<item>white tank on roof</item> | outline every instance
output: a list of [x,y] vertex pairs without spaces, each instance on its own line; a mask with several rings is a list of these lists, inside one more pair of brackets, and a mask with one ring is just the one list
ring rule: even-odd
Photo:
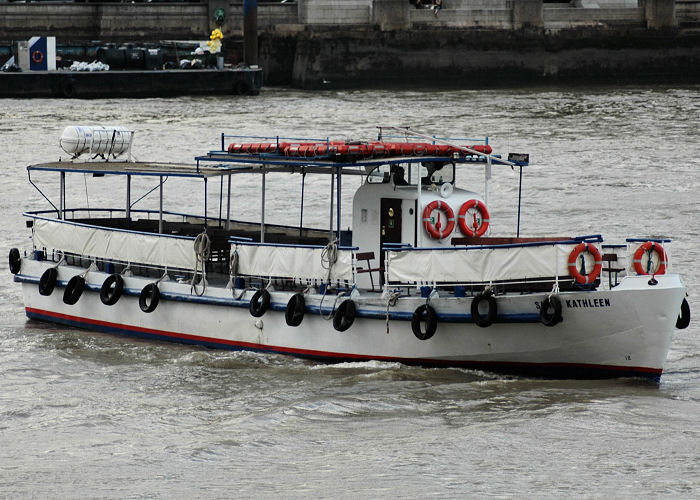
[[133,138],[133,132],[125,127],[117,126],[77,126],[73,125],[65,128],[59,142],[60,146],[65,152],[77,157],[83,154],[87,153],[93,156],[103,156],[108,155],[113,157],[117,157],[125,153],[129,152]]

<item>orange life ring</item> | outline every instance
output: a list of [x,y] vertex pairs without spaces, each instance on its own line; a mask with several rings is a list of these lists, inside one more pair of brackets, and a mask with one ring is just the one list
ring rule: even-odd
[[[568,262],[569,274],[574,278],[577,283],[584,284],[589,284],[594,282],[601,272],[603,263],[601,255],[598,249],[593,244],[582,242],[573,249],[569,256]],[[576,262],[578,258],[583,252],[587,252],[591,254],[594,260],[594,267],[589,273],[585,274],[581,273],[578,268]]]
[[[636,251],[633,259],[634,269],[638,275],[647,275],[651,274],[655,275],[660,274],[665,274],[667,262],[667,256],[662,246],[658,243],[647,241],[640,246]],[[657,254],[659,259],[659,265],[655,272],[647,272],[642,265],[642,259],[644,252],[650,252],[654,250]],[[650,253],[647,265],[651,268],[652,258]]]
[[35,50],[32,54],[31,58],[34,63],[41,63],[44,59],[44,55],[41,51],[37,50]]
[[[489,214],[484,203],[482,201],[471,199],[464,203],[459,210],[458,219],[458,223],[461,230],[465,235],[473,237],[481,237],[487,231],[489,224]],[[476,208],[476,210],[482,216],[478,219],[476,213],[473,214],[473,227],[469,226],[466,219],[466,215],[469,209]]]
[[[437,239],[444,239],[451,233],[455,225],[455,221],[454,212],[448,204],[440,200],[435,200],[424,207],[423,218],[424,227],[431,237]],[[434,223],[431,215],[434,209],[444,212],[447,222],[443,230],[441,230],[442,223],[441,225],[440,216]]]

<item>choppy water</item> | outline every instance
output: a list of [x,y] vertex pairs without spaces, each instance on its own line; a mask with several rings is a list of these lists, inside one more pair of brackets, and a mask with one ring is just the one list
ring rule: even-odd
[[[0,202],[3,257],[11,247],[29,245],[21,211],[48,206],[26,181],[25,165],[58,157],[57,137],[67,123],[123,124],[137,130],[135,150],[137,158],[185,161],[216,146],[219,132],[258,134],[371,137],[376,125],[412,125],[420,130],[472,137],[487,135],[497,151],[530,152],[533,165],[525,174],[522,234],[603,234],[608,241],[642,235],[668,236],[676,240],[668,249],[675,267],[684,277],[694,318],[689,328],[676,332],[660,385],[631,380],[559,381],[506,377],[458,369],[427,370],[380,362],[326,366],[281,356],[222,352],[108,336],[26,321],[19,288],[8,272],[6,257],[0,259],[0,498],[61,498],[406,497],[490,497],[689,498],[700,497],[700,324],[696,318],[700,310],[700,203],[700,87],[690,87],[540,88],[488,91],[373,91],[312,93],[267,88],[256,98],[198,98],[88,101],[56,100],[0,100],[0,132],[4,173]],[[507,169],[496,171],[489,202],[494,234],[514,232],[517,188],[517,174]],[[268,222],[296,222],[299,188],[271,175],[268,184]],[[184,210],[202,204],[203,190],[196,184],[177,189],[174,183],[165,200]],[[83,181],[68,185],[75,204],[96,206],[99,196],[115,188],[107,181],[87,193]],[[327,220],[324,202],[308,202],[304,222]],[[238,197],[233,211],[242,216],[255,213],[255,202]],[[259,196],[253,183],[238,186],[246,196]],[[353,183],[344,185],[347,214]],[[481,175],[471,180],[480,191]],[[57,191],[43,182],[48,195]],[[210,207],[217,207],[212,188]],[[326,191],[325,183],[309,185]]]

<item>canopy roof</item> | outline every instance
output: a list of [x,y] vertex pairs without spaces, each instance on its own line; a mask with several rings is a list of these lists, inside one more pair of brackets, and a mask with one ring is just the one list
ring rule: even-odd
[[[195,157],[196,163],[190,164],[155,162],[91,161],[86,162],[62,161],[31,165],[26,168],[30,171],[50,171],[112,175],[171,176],[203,178],[242,173],[288,172],[328,174],[342,172],[343,175],[364,175],[374,168],[381,165],[432,162],[453,162],[457,164],[484,164],[488,161],[482,157],[470,157],[454,159],[436,156],[387,157],[348,162],[336,162],[327,160],[310,158],[294,158],[272,155],[248,155],[232,154],[220,151],[213,151],[204,156]],[[507,162],[492,155],[491,160],[493,165],[527,165],[527,162]]]

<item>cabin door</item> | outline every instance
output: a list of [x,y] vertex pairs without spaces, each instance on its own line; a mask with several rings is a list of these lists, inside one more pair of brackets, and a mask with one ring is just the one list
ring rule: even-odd
[[[381,198],[380,237],[380,267],[384,269],[384,253],[382,249],[386,243],[402,243],[402,228],[401,224],[402,218],[401,208],[403,200],[391,198]],[[381,273],[380,282],[383,286],[384,280],[384,273]]]

